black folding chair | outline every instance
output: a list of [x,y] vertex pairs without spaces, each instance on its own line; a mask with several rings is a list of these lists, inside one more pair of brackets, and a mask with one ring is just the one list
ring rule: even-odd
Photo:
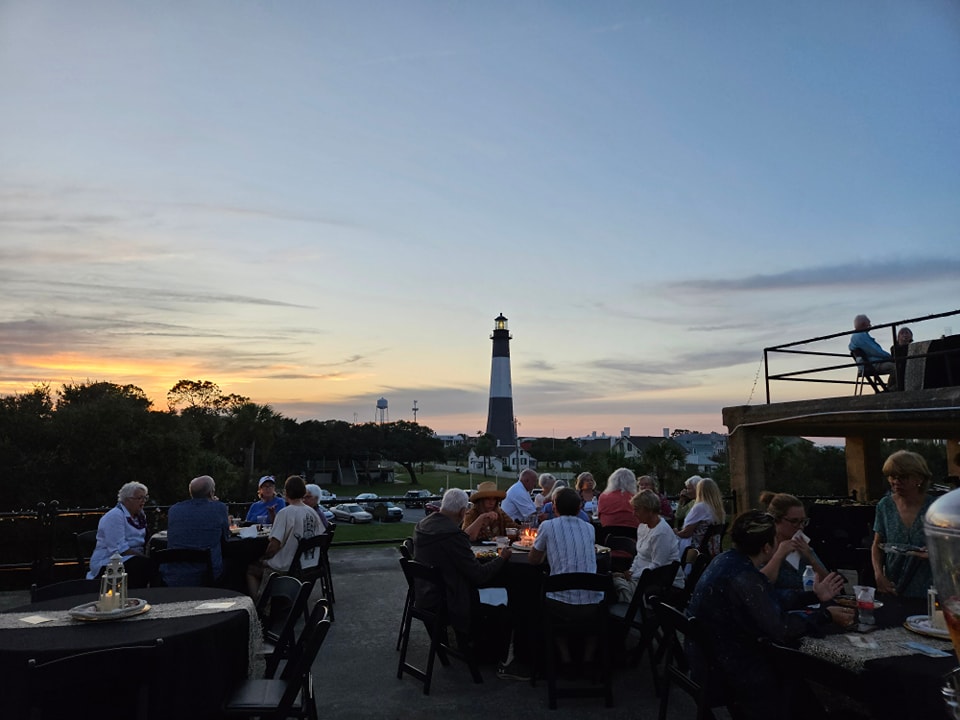
[[666,720],[671,685],[678,685],[693,698],[697,706],[696,720],[713,720],[712,708],[724,706],[735,720],[743,715],[727,697],[723,689],[722,672],[719,668],[712,668],[703,686],[692,678],[684,649],[684,641],[695,643],[707,659],[712,655],[709,635],[695,617],[687,617],[681,610],[655,599],[654,607],[663,629],[665,662],[659,713],[659,720]]
[[89,530],[87,531],[73,533],[76,556],[81,578],[85,578],[89,569],[89,562],[96,545],[97,530]]
[[[556,709],[558,697],[604,697],[606,707],[613,707],[612,683],[608,637],[608,611],[605,598],[612,587],[611,575],[591,573],[564,573],[544,577],[541,614],[543,619],[545,674],[547,682],[549,709]],[[562,637],[568,639],[572,637],[586,638],[594,636],[600,659],[597,671],[600,682],[592,686],[557,686],[556,640]],[[602,593],[604,598],[600,603],[593,605],[565,605],[549,598],[548,593],[569,590],[593,591]],[[595,611],[586,619],[580,616],[589,613],[583,608],[591,608]],[[538,669],[535,664],[532,680],[536,678]],[[576,613],[577,620],[571,620],[570,612]]]
[[330,619],[334,621],[333,604],[333,594],[332,577],[329,570],[329,563],[328,552],[332,538],[331,534],[324,533],[310,538],[299,538],[296,553],[288,571],[288,574],[304,582],[320,583],[321,595],[328,601],[330,610]]
[[657,667],[662,653],[654,653],[655,645],[662,649],[663,641],[658,618],[649,603],[652,596],[665,597],[671,590],[680,566],[679,560],[664,566],[644,570],[639,579],[630,603],[617,602],[609,608],[610,616],[621,628],[625,648],[631,630],[639,631],[639,639],[636,645],[630,652],[631,663],[638,665],[645,651],[648,654],[654,686],[659,695],[659,680],[657,674]]
[[149,555],[157,564],[157,578],[151,585],[157,584],[163,586],[200,586],[205,587],[212,586],[214,581],[210,548],[169,548],[154,551]]
[[[396,651],[400,650],[403,637],[403,632],[410,608],[414,601],[414,588],[408,585],[407,592],[405,597],[404,604],[396,646]],[[399,549],[401,556],[407,560],[413,560],[413,543],[411,538],[407,538],[400,544]]]
[[[423,695],[429,695],[435,658],[439,658],[442,665],[449,666],[449,655],[461,660],[467,664],[475,683],[482,683],[482,678],[467,637],[461,635],[458,639],[464,641],[458,648],[451,647],[448,641],[449,619],[446,602],[446,589],[442,573],[437,569],[412,560],[401,558],[400,564],[408,585],[408,592],[415,592],[417,583],[432,586],[438,602],[437,606],[432,608],[418,607],[415,602],[409,608],[402,630],[402,639],[397,674],[397,679],[402,679],[405,672],[423,682]],[[411,626],[414,619],[423,622],[430,639],[430,644],[425,668],[421,669],[407,661]]]
[[284,667],[281,676],[247,680],[230,695],[223,706],[223,715],[229,717],[298,718],[317,720],[316,698],[311,668],[328,633],[331,623],[325,603],[319,603],[320,611],[311,614],[294,653]]
[[[119,708],[123,708],[123,716],[135,720],[146,720],[150,717],[151,695],[161,690],[151,686],[161,674],[156,659],[157,650],[164,644],[159,638],[149,645],[126,646],[80,653],[44,662],[33,659],[28,661],[28,685],[26,689],[31,720],[41,720],[45,718],[82,717],[89,718],[115,716]],[[124,677],[123,682],[110,682],[108,692],[104,687],[104,678],[117,678]]]
[[99,593],[101,581],[97,579],[89,580],[83,579],[58,582],[42,586],[31,585],[31,603],[38,602],[76,595],[95,594]]

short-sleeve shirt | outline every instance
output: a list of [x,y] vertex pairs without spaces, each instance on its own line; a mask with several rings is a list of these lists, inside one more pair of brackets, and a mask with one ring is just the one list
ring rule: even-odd
[[[271,569],[283,572],[289,570],[296,553],[299,539],[308,539],[320,534],[324,534],[325,530],[314,508],[301,504],[293,504],[285,507],[278,512],[274,521],[270,535],[271,540],[276,539],[280,541],[281,549],[265,562]],[[317,566],[319,559],[319,552],[315,549],[301,559],[301,566],[305,568]]]
[[246,522],[254,523],[259,522],[258,518],[262,516],[269,516],[268,509],[272,507],[277,512],[286,506],[286,502],[278,495],[269,501],[258,500],[251,505],[246,516]]
[[[923,548],[927,545],[923,524],[925,515],[933,500],[931,496],[926,496],[923,504],[910,528],[904,526],[892,496],[886,494],[877,505],[874,526],[874,530],[880,537],[881,542],[898,545],[909,545]],[[897,594],[906,597],[925,597],[927,590],[932,583],[932,573],[929,560],[898,553],[884,553],[884,573],[897,587]],[[913,575],[902,588],[901,584],[909,573]]]
[[519,480],[507,490],[506,496],[501,503],[501,508],[511,519],[518,520],[522,520],[536,513],[537,508],[529,493],[523,484]]
[[[561,516],[543,522],[540,526],[533,548],[545,553],[551,575],[570,573],[596,573],[596,559],[595,532],[591,524],[583,522],[575,516]],[[567,590],[548,593],[550,599],[575,605],[600,603],[603,599],[603,592],[578,590]]]

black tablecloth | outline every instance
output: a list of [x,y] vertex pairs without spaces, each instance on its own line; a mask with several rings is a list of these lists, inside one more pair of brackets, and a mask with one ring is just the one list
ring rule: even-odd
[[[246,677],[248,662],[249,616],[245,608],[218,613],[152,620],[147,617],[137,621],[79,622],[66,626],[0,630],[0,671],[5,687],[18,690],[4,695],[4,714],[8,717],[27,717],[31,692],[56,692],[56,688],[29,688],[28,661],[35,658],[40,663],[78,653],[130,645],[148,644],[157,638],[163,638],[163,644],[157,651],[156,685],[162,691],[151,693],[151,717],[181,720],[217,717],[223,699],[230,689]],[[236,595],[230,591],[216,588],[148,588],[135,590],[135,595],[153,604],[208,600]],[[73,596],[15,608],[9,611],[41,614],[46,611],[71,609],[95,596]],[[102,677],[93,666],[89,674],[90,683],[103,683],[105,693],[115,683],[123,682],[124,678]],[[70,697],[63,697],[64,716],[83,717],[82,709],[71,705]]]
[[[947,710],[940,692],[944,676],[958,665],[956,657],[936,658],[916,654],[881,658],[865,662],[862,677],[867,703],[877,718],[895,720],[948,720]],[[883,607],[875,611],[878,628],[898,627],[911,615],[926,614],[926,600],[883,595],[877,597],[885,603]],[[916,640],[924,643],[924,636],[916,635]]]

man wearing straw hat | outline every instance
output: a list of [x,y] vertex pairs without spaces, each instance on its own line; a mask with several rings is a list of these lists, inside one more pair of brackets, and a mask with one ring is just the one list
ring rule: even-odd
[[498,507],[499,502],[504,499],[506,492],[498,489],[495,481],[487,481],[479,484],[476,491],[470,496],[471,507],[467,512],[463,521],[462,528],[474,543],[479,540],[486,540],[507,534],[507,528],[516,528],[517,524]]

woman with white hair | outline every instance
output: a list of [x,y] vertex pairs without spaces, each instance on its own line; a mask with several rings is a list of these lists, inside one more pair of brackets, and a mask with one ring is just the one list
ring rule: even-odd
[[692,508],[695,500],[696,490],[696,486],[702,478],[698,475],[694,475],[687,478],[679,494],[677,507],[674,518],[674,527],[678,529],[682,528],[686,516]]
[[92,554],[87,579],[96,579],[115,553],[120,555],[127,573],[129,587],[146,587],[156,571],[156,564],[145,555],[147,523],[144,507],[148,497],[148,487],[138,482],[128,482],[119,489],[117,505],[102,516],[98,524],[96,546]]
[[601,526],[617,526],[637,528],[639,521],[635,515],[630,501],[637,491],[637,482],[635,474],[628,468],[617,468],[608,478],[606,486],[598,499],[598,513]]

